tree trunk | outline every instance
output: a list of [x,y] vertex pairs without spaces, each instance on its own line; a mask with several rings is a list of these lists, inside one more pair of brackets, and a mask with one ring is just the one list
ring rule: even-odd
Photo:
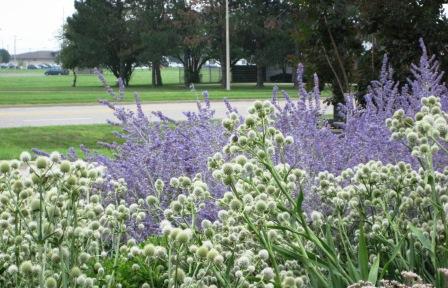
[[160,61],[153,61],[152,64],[152,86],[155,87],[159,87],[163,85],[162,81],[161,70],[161,66]]
[[188,87],[193,83],[200,83],[200,71],[191,66],[189,67],[184,67],[184,76],[185,86]]
[[332,90],[333,96],[332,100],[333,108],[333,117],[334,121],[339,122],[341,122],[345,120],[345,119],[344,115],[341,115],[340,109],[337,105],[345,103],[345,99],[340,88],[339,89],[338,84],[336,80],[332,80]]
[[159,61],[155,63],[154,62],[155,78],[156,81],[155,86],[159,87],[162,86],[163,86],[161,72],[161,65]]
[[73,68],[72,70],[73,76],[73,80],[72,87],[76,87],[77,81],[77,77],[76,68]]
[[227,75],[225,57],[221,57],[220,59],[221,67],[221,84],[223,88],[226,88],[226,81]]
[[189,82],[194,83],[200,83],[200,71],[195,68],[197,67],[192,67],[191,71],[190,72],[190,77],[191,81]]
[[156,73],[154,65],[154,63],[152,63],[151,68],[151,83],[153,87],[156,87],[156,81],[157,83],[156,77]]
[[125,72],[126,68],[125,70],[125,64],[121,61],[120,60],[119,69],[119,78],[121,78],[124,84],[127,86],[127,84]]
[[202,64],[201,63],[201,58],[191,54],[191,52],[187,51],[184,56],[184,62],[183,60],[184,68],[184,83],[186,87],[188,87],[193,83],[200,83],[201,79],[200,78],[200,72]]
[[282,68],[282,79],[283,81],[287,81],[286,76],[286,63],[283,63]]
[[294,88],[298,88],[299,86],[299,82],[297,78],[298,74],[297,76],[297,69],[293,69],[292,74],[292,80],[294,84]]
[[261,88],[264,87],[264,66],[260,64],[258,64],[256,65],[257,69],[257,81],[256,86],[257,88]]
[[119,71],[116,71],[112,70],[113,74],[118,78],[121,78],[125,87],[128,87],[132,74],[133,70],[132,65],[134,65],[130,62],[126,62],[120,61],[118,68],[114,67]]

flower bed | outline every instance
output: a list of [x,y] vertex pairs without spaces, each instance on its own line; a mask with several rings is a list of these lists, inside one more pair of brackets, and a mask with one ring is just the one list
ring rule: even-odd
[[[339,176],[326,172],[319,174],[316,182],[304,171],[276,159],[284,159],[287,147],[293,145],[294,139],[274,127],[274,106],[269,102],[255,102],[248,117],[242,122],[235,112],[222,122],[229,139],[223,150],[208,158],[208,166],[214,179],[225,187],[226,192],[216,200],[218,211],[216,221],[203,220],[197,226],[197,219],[213,195],[199,173],[193,178],[182,176],[170,179],[169,186],[177,192],[166,208],[161,204],[166,186],[161,179],[154,182],[156,194],[137,199],[137,203],[127,207],[124,200],[128,192],[124,181],[110,182],[112,189],[102,201],[105,192],[94,187],[103,187],[102,168],[82,162],[60,161],[60,156],[55,153],[49,158],[40,157],[32,164],[28,153],[21,154],[21,162],[1,163],[0,196],[3,236],[0,243],[2,267],[0,280],[4,286],[25,287],[35,286],[44,287],[122,287],[123,283],[128,287],[323,287],[365,287],[380,283],[386,287],[395,287],[400,279],[410,285],[430,286],[417,283],[430,282],[441,288],[446,278],[447,251],[448,169],[438,173],[433,166],[434,155],[440,150],[447,152],[445,143],[448,139],[448,114],[442,111],[439,97],[422,98],[422,107],[415,117],[406,116],[403,110],[399,110],[386,122],[394,138],[404,140],[422,167],[416,170],[408,163],[386,164],[374,160],[345,170]],[[145,219],[147,213],[159,218],[160,235],[155,239],[140,244],[131,238],[125,242],[126,224],[132,217],[137,223]],[[316,210],[306,214],[303,208],[304,190],[309,182],[317,184],[310,189],[320,197],[326,207],[325,212]],[[28,165],[29,173],[24,175],[19,166]]]
[[4,230],[0,242],[0,287],[7,287],[284,287],[445,287],[448,283],[448,217],[448,138],[447,89],[442,82],[435,59],[428,57],[423,45],[423,54],[419,66],[413,66],[414,79],[401,88],[392,79],[392,72],[385,60],[380,81],[373,82],[365,99],[365,106],[355,106],[350,96],[342,108],[346,121],[341,134],[334,134],[322,119],[318,89],[308,92],[299,80],[300,99],[295,101],[285,94],[285,104],[281,106],[275,89],[272,101],[255,102],[245,119],[228,103],[228,117],[220,124],[212,119],[213,111],[206,97],[205,103],[198,103],[198,113],[186,113],[186,122],[176,122],[159,113],[154,113],[161,121],[153,122],[141,111],[138,101],[136,114],[109,103],[123,129],[124,144],[107,144],[116,153],[114,158],[88,154],[90,162],[65,160],[57,153],[33,159],[25,152],[18,160],[0,163],[0,227]]

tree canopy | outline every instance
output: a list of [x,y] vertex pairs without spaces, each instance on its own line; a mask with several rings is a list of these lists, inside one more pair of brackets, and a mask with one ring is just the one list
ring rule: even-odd
[[76,12],[67,19],[68,30],[67,28],[63,36],[68,39],[71,43],[75,43],[80,56],[80,62],[87,67],[104,66],[111,70],[117,78],[121,78],[126,85],[128,85],[133,70],[138,61],[138,55],[142,49],[139,34],[137,30],[133,28],[134,17],[132,17],[130,1],[110,0],[87,0],[83,1],[76,1],[75,6]]
[[[418,39],[423,38],[430,52],[439,56],[447,54],[448,21],[443,12],[443,0],[423,1],[417,0],[397,1],[375,0],[255,0],[240,1],[229,0],[231,47],[231,60],[232,66],[241,58],[257,66],[257,86],[263,86],[266,66],[284,67],[302,62],[310,69],[318,73],[322,83],[331,83],[333,97],[329,100],[334,104],[344,102],[344,94],[365,91],[368,84],[379,72],[381,60],[384,54],[389,54],[399,80],[408,78],[409,64],[418,60]],[[135,65],[152,66],[151,82],[155,87],[163,84],[160,69],[168,59],[175,59],[184,65],[184,85],[200,82],[201,69],[207,60],[213,59],[219,61],[225,84],[225,0],[76,0],[75,5],[76,11],[67,21],[61,58],[68,69],[77,66],[88,67],[101,66],[109,69],[127,85]],[[448,65],[446,57],[441,58],[443,67]]]
[[10,61],[11,57],[9,53],[6,49],[0,49],[0,63],[8,63]]
[[436,54],[445,66],[447,61],[443,55],[447,54],[448,21],[443,12],[443,1],[421,1],[417,0],[399,1],[375,0],[296,0],[293,11],[295,27],[294,37],[299,47],[299,52],[296,56],[299,61],[304,62],[319,74],[321,81],[332,84],[333,97],[329,100],[334,104],[344,102],[344,93],[363,95],[371,80],[375,79],[380,73],[382,58],[387,54],[394,68],[396,80],[403,80],[410,76],[409,64],[418,62],[420,55],[418,40],[422,38],[432,54]]

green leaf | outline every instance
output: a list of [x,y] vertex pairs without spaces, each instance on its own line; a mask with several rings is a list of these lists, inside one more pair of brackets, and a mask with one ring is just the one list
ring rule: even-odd
[[[350,241],[342,229],[340,229],[342,228],[338,229],[343,241],[346,241],[340,244],[344,245],[343,246],[347,261],[346,266],[347,264],[347,268],[345,269],[350,276],[354,279],[362,279],[358,270],[355,266],[352,260],[353,260],[351,253],[351,250],[345,245],[349,245]],[[326,225],[326,240],[332,247],[336,247],[333,240],[333,236],[331,232],[331,227],[330,225]]]
[[378,277],[379,268],[380,260],[380,255],[378,254],[375,261],[371,267],[368,277],[368,281],[375,285],[377,281]]
[[388,260],[384,266],[383,265],[381,276],[380,274],[380,279],[383,279],[383,275],[387,272],[388,267],[394,260],[397,256],[401,250],[401,247],[404,242],[404,239],[402,239],[395,247],[392,253],[388,259]]
[[410,226],[410,228],[412,232],[421,243],[425,249],[426,249],[431,252],[432,252],[432,248],[431,241],[424,235],[420,229],[418,229],[414,226]]
[[311,252],[307,251],[305,255],[300,254],[298,247],[290,247],[294,250],[285,249],[284,247],[273,245],[272,247],[274,251],[287,258],[291,259],[298,260],[304,264],[309,270],[310,275],[310,279],[313,282],[318,282],[320,285],[315,287],[331,287],[324,275],[320,272],[319,267],[327,270],[332,272],[336,276],[342,279],[343,277],[338,271],[337,269],[333,269],[333,265],[332,265],[326,261],[324,261],[319,257]]
[[368,276],[368,252],[364,230],[363,224],[361,224],[360,229],[359,243],[358,252],[358,264],[361,274],[362,280],[367,280]]
[[312,252],[308,251],[306,256],[301,254],[300,255],[299,248],[297,247],[291,246],[292,250],[273,244],[272,249],[284,257],[288,259],[295,260],[299,260],[309,266],[314,265],[316,265],[322,268],[329,269],[331,269],[332,265],[328,263],[329,262],[323,260]]
[[302,211],[302,204],[304,200],[304,194],[302,190],[300,188],[300,190],[297,197],[295,211],[297,213],[301,213]]

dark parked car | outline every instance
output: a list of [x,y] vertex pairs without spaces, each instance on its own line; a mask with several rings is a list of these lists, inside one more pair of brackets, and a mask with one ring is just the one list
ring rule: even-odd
[[51,68],[45,71],[45,75],[69,75],[69,71],[67,69],[57,68]]
[[28,71],[29,70],[33,70],[38,69],[40,68],[36,65],[31,64],[27,66]]
[[272,82],[283,83],[291,83],[292,81],[292,74],[288,73],[282,74],[284,73],[279,73],[281,74],[277,74],[270,77],[270,79]]

